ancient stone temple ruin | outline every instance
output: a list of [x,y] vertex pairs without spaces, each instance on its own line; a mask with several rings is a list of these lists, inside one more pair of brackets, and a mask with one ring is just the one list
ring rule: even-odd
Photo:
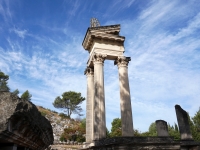
[[25,101],[16,96],[9,92],[0,92],[0,150],[43,150],[53,143],[53,131],[50,122],[44,117],[43,117],[37,109],[36,106],[29,101]]
[[[175,141],[174,138],[169,136],[167,123],[163,120],[157,120],[156,123],[158,137],[134,137],[133,132],[133,127],[132,112],[130,94],[128,74],[128,64],[131,59],[130,57],[125,57],[124,54],[125,51],[124,46],[125,37],[119,35],[120,29],[120,25],[101,26],[97,19],[93,18],[91,21],[91,27],[88,28],[86,33],[82,44],[85,50],[89,51],[89,58],[87,62],[87,66],[85,72],[86,77],[87,75],[87,90],[86,113],[86,143],[83,149],[98,150],[151,150],[199,150],[200,143],[194,142],[191,136],[188,125],[187,120],[188,119],[183,110],[177,104],[176,108],[177,118],[181,134],[181,141]],[[117,65],[119,74],[120,98],[120,103],[122,126],[122,137],[106,138],[106,126],[104,84],[104,70],[103,68],[105,60],[110,60],[114,61],[114,65]]]
[[103,67],[105,59],[114,61],[114,64],[118,66],[120,87],[120,106],[121,110],[122,130],[122,136],[133,136],[133,129],[132,112],[130,94],[128,75],[128,64],[131,59],[130,57],[126,57],[123,55],[125,50],[124,49],[124,43],[125,37],[119,35],[120,29],[120,25],[102,26],[97,26],[100,24],[95,20],[97,24],[91,23],[92,27],[88,28],[85,37],[83,41],[83,48],[89,52],[89,58],[87,63],[87,67],[85,73],[87,76],[87,114],[86,121],[87,125],[86,132],[86,142],[90,142],[93,140],[101,139],[106,137],[106,130],[105,111],[105,107],[104,84],[104,72]]

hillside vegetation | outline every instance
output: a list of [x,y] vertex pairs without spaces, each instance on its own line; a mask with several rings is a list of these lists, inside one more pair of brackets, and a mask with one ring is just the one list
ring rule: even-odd
[[72,141],[76,143],[85,142],[85,119],[81,120],[82,119],[72,119],[63,113],[59,113],[55,111],[53,111],[49,109],[44,108],[41,106],[37,106],[38,109],[41,113],[44,116],[49,120],[51,124],[53,129],[54,139],[54,143],[67,142],[72,142]]

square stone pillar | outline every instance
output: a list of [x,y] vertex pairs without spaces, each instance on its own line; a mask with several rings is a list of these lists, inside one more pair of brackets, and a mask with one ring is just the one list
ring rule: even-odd
[[98,54],[94,54],[93,58],[94,70],[94,140],[96,140],[101,139],[106,137],[106,129],[105,112],[105,102],[104,85],[104,72],[103,67],[104,61],[107,55]]
[[114,64],[118,66],[119,75],[120,91],[120,106],[121,112],[122,130],[122,136],[133,136],[133,128],[132,111],[131,105],[130,90],[129,86],[128,71],[128,62],[131,60],[130,57],[129,57],[122,56],[118,57]]
[[93,112],[94,108],[93,104],[94,102],[94,72],[93,68],[87,67],[85,71],[85,75],[87,76],[87,92],[86,109],[86,142],[88,143],[93,141],[94,131],[94,110]]

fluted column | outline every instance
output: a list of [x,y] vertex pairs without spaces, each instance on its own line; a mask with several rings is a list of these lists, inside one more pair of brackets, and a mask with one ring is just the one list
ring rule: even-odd
[[91,142],[93,139],[94,129],[93,131],[94,125],[94,119],[93,121],[94,115],[93,107],[94,99],[94,72],[93,68],[87,67],[85,71],[85,75],[87,76],[87,92],[86,109],[86,142]]
[[107,55],[98,54],[94,54],[93,58],[94,70],[94,139],[98,139],[105,138],[106,136],[106,129],[105,112],[105,103],[104,86],[104,72],[103,67],[104,61]]
[[130,58],[130,57],[121,56],[116,59],[118,60],[115,60],[115,65],[119,66],[118,67],[119,74],[120,92],[120,106],[121,112],[122,130],[122,136],[133,136],[133,128],[132,111],[131,105],[130,90],[129,86],[128,71],[128,64],[131,59]]

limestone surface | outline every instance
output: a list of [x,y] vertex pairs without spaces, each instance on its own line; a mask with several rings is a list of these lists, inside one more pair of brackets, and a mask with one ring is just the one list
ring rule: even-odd
[[10,144],[14,144],[18,146],[19,147],[23,147],[36,150],[42,150],[48,147],[49,145],[53,143],[53,132],[52,127],[49,121],[44,117],[43,117],[34,104],[29,101],[25,101],[14,95],[9,92],[0,92],[0,145]]

